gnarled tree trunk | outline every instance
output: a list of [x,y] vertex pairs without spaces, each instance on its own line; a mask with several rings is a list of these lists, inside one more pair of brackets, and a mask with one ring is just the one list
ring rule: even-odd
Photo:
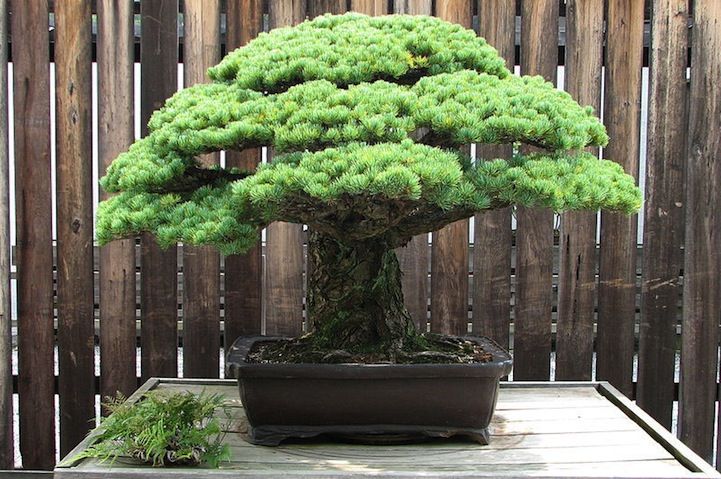
[[390,246],[381,241],[345,243],[316,231],[311,231],[309,238],[308,252],[314,268],[309,272],[307,306],[308,317],[313,329],[313,337],[317,346],[326,349],[340,349],[348,351],[373,351],[386,352],[393,357],[396,352],[413,346],[419,338],[409,314],[404,305],[401,283],[401,274],[396,254]]

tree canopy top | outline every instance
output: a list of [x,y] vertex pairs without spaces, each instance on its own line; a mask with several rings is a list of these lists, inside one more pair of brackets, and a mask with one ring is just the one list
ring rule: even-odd
[[[273,30],[232,53],[208,72],[214,83],[196,85],[178,92],[150,119],[149,134],[116,159],[101,182],[106,191],[121,193],[101,205],[98,217],[98,237],[101,242],[149,230],[164,243],[214,244],[227,253],[244,251],[254,244],[258,229],[276,220],[304,223],[345,241],[382,240],[397,247],[415,234],[431,231],[483,209],[512,205],[547,206],[557,210],[601,208],[632,212],[640,206],[640,194],[633,180],[617,165],[580,152],[586,146],[604,146],[609,139],[591,107],[580,107],[570,96],[539,77],[513,77],[495,50],[473,32],[435,18],[402,16],[374,17],[348,13],[341,16],[323,16],[295,27]],[[218,150],[236,150],[264,146],[273,147],[277,155],[270,164],[245,172],[204,167],[196,156]],[[478,159],[475,164],[458,148],[467,143],[524,144],[540,148],[540,152],[507,160]]]

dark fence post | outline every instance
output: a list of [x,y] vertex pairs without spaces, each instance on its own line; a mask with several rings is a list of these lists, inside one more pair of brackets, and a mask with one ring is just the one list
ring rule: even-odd
[[[548,380],[550,376],[552,293],[552,282],[553,212],[548,209],[518,207],[516,211],[517,219],[516,244],[517,248],[514,354],[514,380]],[[521,19],[521,75],[542,75],[547,81],[556,82],[559,4],[558,0],[523,0]]]
[[78,444],[92,427],[90,420],[95,417],[94,348],[93,210],[92,166],[92,81],[91,77],[92,21],[90,0],[72,2],[58,2],[55,9],[56,31],[55,61],[56,67],[56,135],[57,191],[57,287],[60,431],[60,453],[62,457]]
[[687,148],[687,84],[686,79],[688,36],[688,2],[684,0],[656,0],[653,4],[651,36],[648,141],[646,161],[646,187],[643,248],[643,271],[637,399],[638,404],[665,427],[671,429],[674,394],[674,379],[676,344],[676,329],[679,318],[678,304],[681,291],[679,277],[682,264],[684,182]]
[[10,234],[9,211],[10,202],[9,193],[8,97],[7,92],[8,73],[7,28],[7,0],[0,0],[0,432],[0,469],[12,469],[14,464],[13,405],[12,348],[12,330],[10,276]]
[[[469,305],[468,290],[469,262],[469,219],[464,219],[450,224],[432,234],[431,270],[431,310],[430,325],[432,331],[444,334],[465,335],[468,331],[468,309]],[[435,6],[435,15],[444,20],[462,25],[465,28],[472,28],[472,5],[466,0],[437,0]],[[469,150],[466,145],[463,150],[468,154]]]
[[[590,380],[592,376],[593,331],[596,285],[596,212],[567,212],[561,216],[560,249],[560,260],[558,284],[558,306],[556,356],[556,380]],[[581,105],[591,105],[600,114],[602,52],[603,40],[603,0],[570,0],[566,8],[566,49],[565,88]],[[598,148],[593,148],[593,153],[598,154]]]
[[[303,288],[303,225],[283,222],[274,222],[266,227],[266,248],[265,301],[266,335],[295,336],[302,334]],[[270,1],[269,29],[299,24],[303,20],[303,9],[298,9],[291,1]],[[272,148],[268,148],[269,161],[271,161]]]
[[[155,239],[146,233],[141,240],[141,366],[143,379],[153,376],[172,377],[177,376],[177,308],[178,304],[177,283],[177,248],[160,249]],[[163,105],[164,101],[177,90],[178,48],[178,0],[144,0],[141,4],[141,125],[142,135],[147,135],[147,123],[152,113]]]
[[[98,171],[100,176],[104,175],[107,168],[114,158],[129,147],[134,138],[133,55],[134,36],[133,27],[133,0],[100,0],[98,4],[97,66],[98,73]],[[136,271],[135,238],[114,241],[99,249],[99,269],[100,347],[101,356],[100,369],[100,397],[112,396],[119,392],[128,397],[136,388]],[[108,197],[101,189],[99,196],[101,200]]]
[[679,437],[691,448],[709,462],[713,460],[713,447],[719,333],[719,317],[721,309],[721,234],[721,206],[718,201],[721,184],[721,89],[721,3],[714,0],[695,0],[691,66],[689,139],[686,194],[686,220],[683,297],[684,316],[682,330],[681,380],[679,408]]
[[[219,377],[220,327],[220,259],[217,250],[210,246],[195,246],[186,245],[183,251],[183,377]],[[184,25],[184,75],[186,88],[196,83],[207,82],[206,70],[220,61],[220,0],[185,0]],[[219,164],[219,153],[204,154],[200,159],[201,164],[208,167]]]
[[[634,345],[634,332],[636,305],[636,274],[637,218],[619,213],[601,212],[601,237],[599,273],[597,348],[597,378],[609,381],[629,398],[632,394],[632,380]],[[641,85],[644,1],[609,0],[607,14],[604,120],[611,140],[603,153],[605,158],[620,163],[628,174],[638,176],[639,160]]]
[[[504,347],[509,348],[511,301],[511,254],[512,246],[511,207],[483,212],[475,214],[474,235],[472,302],[472,331],[474,335],[482,335],[490,337]],[[515,16],[516,4],[515,0],[478,0],[479,32],[499,53],[506,61],[507,67],[513,72],[515,57]],[[476,155],[477,161],[491,160],[497,158],[510,158],[513,148],[509,145],[477,145]]]
[[[262,254],[259,233],[257,246],[243,255],[233,255],[224,257],[224,346],[226,351],[237,337],[244,335],[257,335],[261,333],[262,309]],[[226,43],[228,52],[246,44],[260,33],[263,27],[262,0],[227,0]],[[226,167],[230,168],[234,167],[247,170],[254,169],[261,160],[261,148],[253,148],[240,151],[226,151]]]
[[54,353],[53,298],[53,276],[51,175],[48,4],[46,0],[14,0],[12,4],[12,29],[15,48],[13,61],[16,192],[18,315],[20,445],[24,468],[50,470],[55,463]]

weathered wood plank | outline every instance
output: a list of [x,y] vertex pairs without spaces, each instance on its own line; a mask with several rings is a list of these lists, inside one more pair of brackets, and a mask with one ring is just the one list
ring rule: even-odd
[[394,0],[393,5],[393,12],[397,14],[422,15],[432,15],[432,0]]
[[[144,234],[141,239],[141,322],[142,326],[141,341],[141,369],[143,378],[154,376],[174,377],[177,373],[177,247],[161,250],[156,241],[150,234]],[[153,111],[162,106],[165,100],[177,90],[178,47],[177,34],[178,0],[146,0],[141,3],[141,123],[143,136],[147,134],[147,123]]]
[[[428,275],[430,259],[430,251],[428,245],[428,234],[421,234],[412,238],[406,246],[396,249],[397,255],[402,273],[402,287],[404,298],[404,302],[419,332],[426,332],[428,327]],[[398,0],[393,3],[394,13],[399,14],[424,15],[432,15],[432,2],[428,0],[412,0],[402,1]]]
[[92,427],[89,421],[95,414],[94,375],[94,307],[93,261],[92,126],[91,39],[92,21],[90,0],[58,3],[55,9],[56,113],[57,211],[57,229],[58,239],[57,272],[58,346],[59,374],[62,379],[59,384],[60,432],[60,454],[64,455],[85,437]]
[[[260,241],[260,233],[258,233],[258,244],[244,255],[232,255],[225,258],[225,317],[224,348],[229,348],[237,337],[244,335],[257,335],[261,333],[262,311],[262,257]],[[263,27],[263,0],[228,0],[226,21],[227,35],[226,39],[228,52],[244,45],[259,34]],[[261,148],[254,148],[239,152],[233,151],[226,151],[226,167],[253,170],[261,161]]]
[[[558,287],[558,299],[556,380],[590,380],[592,372],[593,331],[596,285],[596,212],[566,212],[561,217],[560,265]],[[580,104],[592,106],[600,114],[603,31],[603,0],[582,1],[574,0],[568,2],[566,8],[566,64],[565,75],[566,89]],[[598,149],[594,147],[593,152],[598,155]]]
[[[473,287],[472,333],[489,337],[505,348],[509,348],[511,300],[511,249],[512,241],[511,218],[511,207],[478,213],[474,218]],[[513,72],[515,52],[515,20],[516,0],[505,0],[483,1],[478,0],[479,34],[498,50],[499,54],[506,60],[507,67]],[[499,158],[509,158],[512,153],[511,146],[477,145],[476,156],[478,161]]]
[[[551,210],[519,207],[516,211],[517,223],[517,249],[514,360],[514,379],[523,380],[535,379],[548,380],[550,375],[552,288],[552,270],[553,216]],[[521,73],[525,75],[540,75],[555,84],[556,74],[559,3],[554,0],[523,0],[522,7]]]
[[[431,309],[430,326],[432,331],[444,334],[468,334],[468,260],[469,221],[465,219],[451,224],[432,234],[431,271]],[[435,4],[435,15],[444,20],[459,24],[466,28],[472,28],[472,15],[471,2],[463,0],[437,0]],[[467,147],[463,147],[465,154],[469,151]]]
[[307,2],[307,16],[311,19],[326,13],[337,14],[342,14],[347,12],[347,4],[346,0],[312,0]]
[[[98,168],[100,176],[104,175],[107,168],[114,158],[129,147],[134,138],[133,55],[133,0],[103,0],[98,3],[97,61],[98,71]],[[100,248],[98,253],[99,261],[100,364],[100,396],[114,396],[118,391],[127,397],[136,389],[136,314],[135,239],[125,239],[112,242]],[[100,200],[108,196],[100,189]]]
[[9,210],[10,205],[9,176],[9,153],[8,82],[8,42],[7,20],[8,6],[6,0],[0,0],[0,432],[0,469],[12,469],[14,465],[13,403],[12,346],[12,331],[10,275],[10,252],[11,248]]
[[[297,336],[302,333],[303,291],[303,232],[302,225],[282,222],[274,222],[266,228],[265,314],[266,318],[265,331],[266,335],[283,336]],[[298,24],[303,20],[302,11],[293,2],[274,0],[269,3],[270,10],[269,25],[270,29]],[[271,148],[267,152],[271,157]],[[290,22],[284,24],[278,21]]]
[[679,318],[677,305],[681,288],[679,278],[682,261],[684,183],[687,137],[687,85],[686,80],[688,33],[688,5],[686,1],[656,0],[653,4],[652,23],[648,141],[646,164],[646,195],[645,204],[643,272],[637,401],[640,406],[667,428],[671,428],[674,387],[676,328]]
[[721,187],[721,138],[718,134],[721,129],[721,39],[721,3],[716,1],[698,0],[694,3],[694,25],[692,35],[691,79],[689,100],[690,112],[688,138],[689,142],[686,189],[686,216],[683,303],[683,311],[679,435],[683,442],[709,462],[712,460],[718,351],[718,314],[721,309],[721,284],[718,273],[721,269],[721,211],[718,200],[718,193]]
[[50,121],[48,11],[47,0],[16,1],[12,2],[12,27],[14,45],[22,45],[14,54],[14,124],[16,183],[16,213],[18,256],[17,280],[18,316],[20,447],[24,467],[28,469],[51,469],[55,462],[54,357],[53,305],[51,204]]
[[[635,276],[636,216],[609,212],[601,212],[601,242],[599,268],[597,352],[597,378],[609,381],[625,394],[631,396],[634,343],[634,328],[636,291]],[[610,139],[608,146],[604,149],[604,158],[619,162],[628,174],[638,175],[639,150],[643,24],[644,6],[642,1],[610,0],[607,6],[607,26],[605,72],[604,119]]]
[[373,16],[381,15],[385,15],[389,13],[388,4],[388,0],[351,0],[350,4],[351,6],[351,11],[357,12]]
[[[183,377],[219,377],[220,325],[220,258],[216,249],[209,246],[201,246],[195,247],[186,245],[183,250],[183,270],[184,274],[183,305],[184,340],[183,345]],[[220,0],[185,0],[184,25],[184,86],[207,82],[206,70],[220,61]],[[201,157],[200,162],[207,167],[219,164],[219,154],[211,153]]]

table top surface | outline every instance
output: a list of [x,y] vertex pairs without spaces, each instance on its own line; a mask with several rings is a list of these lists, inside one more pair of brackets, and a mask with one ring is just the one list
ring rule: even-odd
[[376,446],[336,443],[321,439],[297,441],[274,447],[256,446],[247,442],[244,436],[247,425],[235,382],[219,380],[158,380],[153,384],[145,384],[148,389],[221,393],[231,401],[231,418],[225,419],[228,429],[225,439],[231,450],[232,460],[217,469],[148,468],[129,461],[119,460],[111,465],[86,459],[70,467],[56,469],[56,477],[101,477],[112,471],[112,476],[159,477],[281,476],[324,477],[382,476],[389,477],[718,477],[710,467],[693,472],[700,459],[684,460],[692,453],[668,434],[660,430],[661,438],[646,422],[651,420],[622,397],[623,404],[611,400],[597,384],[551,384],[502,385],[495,414],[490,427],[491,438],[488,447],[461,439],[438,439],[417,444]]

